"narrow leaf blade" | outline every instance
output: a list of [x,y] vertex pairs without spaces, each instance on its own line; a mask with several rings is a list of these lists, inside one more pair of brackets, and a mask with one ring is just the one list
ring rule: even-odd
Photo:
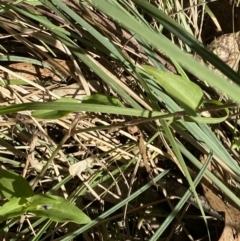
[[82,101],[82,103],[87,104],[95,104],[110,105],[122,107],[124,107],[124,106],[118,98],[111,96],[100,94],[96,94],[89,96],[85,96]]
[[[37,110],[32,113],[32,115],[33,117],[43,119],[58,119],[63,117],[68,114],[72,112],[71,110],[67,111],[57,110]],[[78,103],[78,100],[70,98],[62,98],[57,100],[54,102],[62,103],[60,102],[71,103]]]

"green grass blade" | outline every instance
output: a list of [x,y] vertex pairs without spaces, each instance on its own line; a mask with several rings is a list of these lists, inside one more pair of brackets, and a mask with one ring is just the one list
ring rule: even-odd
[[[206,169],[205,174],[215,185],[219,187],[219,189],[223,191],[226,196],[231,200],[240,208],[240,201],[239,197],[238,197],[225,185],[211,172],[208,169],[207,171]],[[178,144],[179,148],[185,157],[186,156],[199,170],[201,169],[203,165],[193,156],[191,152],[190,152],[180,144]]]
[[[181,66],[196,76],[200,79],[207,81],[210,85],[216,87],[235,101],[240,102],[240,97],[239,95],[240,91],[240,87],[232,84],[227,80],[224,77],[220,76],[212,71],[204,65],[190,56],[175,45],[163,35],[159,33],[158,34],[142,25],[135,19],[129,16],[119,9],[110,3],[106,1],[102,0],[93,0],[89,2],[91,3],[98,9],[102,11],[124,27],[145,39],[154,47],[161,50],[169,57],[174,59],[181,64]],[[239,77],[233,72],[231,78],[236,80]],[[145,0],[141,2],[146,2]],[[209,55],[210,52],[207,51]]]
[[78,103],[78,104],[59,102],[60,103],[53,102],[49,102],[45,103],[35,102],[37,103],[31,102],[33,103],[18,104],[14,104],[10,106],[1,106],[0,109],[0,115],[2,114],[6,114],[15,113],[20,111],[31,110],[53,110],[62,111],[79,112],[83,111],[92,112],[98,113],[97,112],[113,114],[125,115],[143,117],[152,117],[157,116],[164,115],[162,112],[137,109],[123,107],[100,105],[102,104],[84,104]]
[[[181,199],[172,211],[164,221],[161,225],[160,227],[154,234],[149,241],[153,241],[157,240],[169,225],[180,210],[187,201],[192,194],[192,193],[189,189]],[[205,163],[202,167],[200,171],[195,179],[193,183],[194,186],[197,186],[201,180],[202,178],[202,177],[207,169],[207,167],[209,164],[211,160],[212,156],[212,152],[211,152],[208,157],[207,161]],[[203,211],[203,215],[205,220],[206,225],[207,225],[206,220],[206,218]],[[208,234],[210,238],[210,236],[209,231],[208,229]]]
[[101,215],[90,223],[77,230],[71,234],[69,234],[65,237],[62,237],[61,240],[64,241],[68,241],[87,230],[95,225],[101,220],[102,220],[107,217],[114,212],[125,205],[125,204],[129,202],[138,196],[143,192],[147,190],[148,188],[159,180],[169,172],[169,170],[165,170],[165,171],[161,173],[149,182],[142,187],[137,191],[132,194],[127,198],[120,202],[116,205]]
[[[194,137],[197,140],[208,150],[213,150],[214,155],[215,155],[219,158],[230,168],[236,173],[236,175],[240,176],[240,170],[239,166],[229,153],[227,151],[219,140],[209,127],[205,124],[199,124],[187,122],[184,121],[180,123],[184,124],[183,125]],[[147,80],[147,81],[155,96],[160,102],[164,102],[166,106],[170,113],[175,113],[173,112],[181,111],[181,108],[167,95],[162,91],[158,85],[151,80]]]
[[146,1],[136,0],[132,0],[135,2],[150,15],[157,19],[163,26],[189,46],[189,47],[195,51],[205,59],[209,61],[211,64],[215,66],[236,83],[240,84],[239,75],[234,71],[225,63],[217,56],[208,51],[204,46],[200,43],[190,34],[183,28],[163,12],[155,7],[151,4],[150,4]]

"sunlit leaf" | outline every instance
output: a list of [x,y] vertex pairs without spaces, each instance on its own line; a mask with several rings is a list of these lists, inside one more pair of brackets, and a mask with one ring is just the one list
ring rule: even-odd
[[[70,113],[72,112],[70,111],[52,110],[37,110],[32,113],[32,115],[33,117],[43,119],[57,119],[61,118]],[[62,98],[55,101],[56,102],[61,102],[68,103],[66,102],[73,103],[78,103],[78,100],[65,97],[67,98]]]
[[179,75],[174,74],[169,72],[159,70],[154,67],[145,65],[143,66],[147,73],[153,76],[154,77],[156,82],[173,98],[174,98],[177,103],[189,113],[194,114],[196,109],[201,103],[203,97],[203,93],[200,87],[194,83],[186,79]]
[[27,202],[26,199],[22,198],[12,198],[11,200],[6,203],[1,207],[0,208],[0,221],[4,221],[10,218],[16,217],[21,215],[25,213],[26,211],[26,206]]
[[73,204],[61,197],[45,194],[38,194],[40,195],[35,195],[31,200],[31,205],[26,209],[33,214],[39,217],[46,217],[52,219],[53,221],[60,222],[68,222],[66,221],[74,222],[79,224],[83,224],[88,223],[92,220],[89,217]]
[[17,174],[11,171],[0,169],[0,190],[3,195],[4,196],[8,199],[10,199],[14,197],[19,197],[28,198],[34,195],[34,193],[31,188],[28,182],[24,178]]

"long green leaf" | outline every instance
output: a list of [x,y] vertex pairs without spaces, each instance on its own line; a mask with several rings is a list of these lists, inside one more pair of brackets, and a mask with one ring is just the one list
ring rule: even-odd
[[[154,47],[162,51],[171,58],[176,60],[180,65],[200,79],[208,82],[211,86],[216,87],[235,101],[240,102],[240,97],[239,95],[240,91],[240,87],[232,84],[225,78],[212,71],[203,64],[198,61],[190,56],[175,45],[163,35],[159,33],[156,33],[152,30],[142,25],[135,19],[129,16],[108,1],[100,0],[92,0],[88,2],[93,5],[93,6],[102,11],[109,16],[115,21],[119,24],[138,35],[145,39]],[[236,79],[236,72],[235,75],[232,71],[232,79]],[[147,1],[140,1],[145,3]]]
[[62,111],[79,112],[83,111],[94,112],[99,112],[113,114],[125,115],[129,116],[148,117],[159,116],[164,114],[162,112],[137,109],[123,107],[113,106],[109,106],[98,104],[85,104],[77,103],[75,104],[71,103],[67,103],[61,102],[63,103],[50,102],[46,103],[36,102],[37,103],[32,102],[34,103],[19,104],[15,104],[8,106],[1,106],[0,109],[0,114],[7,114],[28,110],[55,110]]

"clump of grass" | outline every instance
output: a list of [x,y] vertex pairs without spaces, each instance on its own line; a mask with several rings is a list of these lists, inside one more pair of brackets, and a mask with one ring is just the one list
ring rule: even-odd
[[[1,227],[3,237],[13,240],[24,238],[30,240],[41,240],[52,236],[56,240],[71,240],[81,234],[85,240],[98,237],[104,240],[125,240],[137,238],[152,240],[157,240],[173,220],[181,221],[182,217],[176,215],[187,202],[185,195],[171,213],[170,199],[164,197],[151,186],[162,186],[156,179],[162,178],[169,171],[170,181],[175,175],[185,181],[193,194],[197,197],[195,188],[202,178],[217,186],[231,202],[239,206],[239,198],[233,193],[233,189],[227,184],[228,180],[213,175],[200,161],[200,156],[212,156],[212,165],[218,166],[237,183],[239,174],[238,155],[231,147],[231,140],[222,129],[222,125],[228,125],[228,132],[237,131],[227,119],[235,110],[236,105],[226,99],[221,102],[216,100],[216,89],[233,101],[239,102],[238,75],[229,67],[198,42],[193,36],[200,36],[202,23],[190,18],[178,1],[168,2],[164,5],[155,6],[147,1],[125,0],[108,2],[103,0],[74,2],[56,0],[52,1],[41,1],[10,3],[1,0],[2,11],[1,16],[2,39],[0,60],[4,62],[0,68],[2,73],[2,101],[0,109],[1,119],[1,161],[3,166],[20,174],[27,179],[37,193],[50,193],[61,196],[74,203],[94,220],[82,227],[70,223],[64,224],[54,224],[51,220],[41,219],[27,215],[23,223],[17,217]],[[209,106],[203,104],[190,113],[182,107],[176,99],[176,93],[170,94],[157,83],[156,79],[141,67],[147,64],[163,71],[172,71],[186,81],[190,80],[205,90],[203,100],[211,99],[213,105]],[[232,82],[216,73],[185,52],[196,52],[225,74]],[[81,103],[64,101],[66,96],[79,99]],[[203,118],[198,114],[203,111],[211,111],[211,116]],[[201,5],[187,7],[187,11],[197,12]],[[198,200],[203,220],[207,223],[203,208]],[[162,35],[162,30],[166,31],[174,42]],[[173,225],[169,235],[174,235],[177,225]],[[59,239],[53,236],[57,231],[62,235]],[[192,26],[198,26],[196,33],[191,32]],[[224,112],[219,116],[219,108]],[[230,139],[227,145],[223,142]],[[142,192],[147,189],[148,195]],[[28,71],[34,66],[34,71]],[[160,202],[164,202],[161,209]]]

